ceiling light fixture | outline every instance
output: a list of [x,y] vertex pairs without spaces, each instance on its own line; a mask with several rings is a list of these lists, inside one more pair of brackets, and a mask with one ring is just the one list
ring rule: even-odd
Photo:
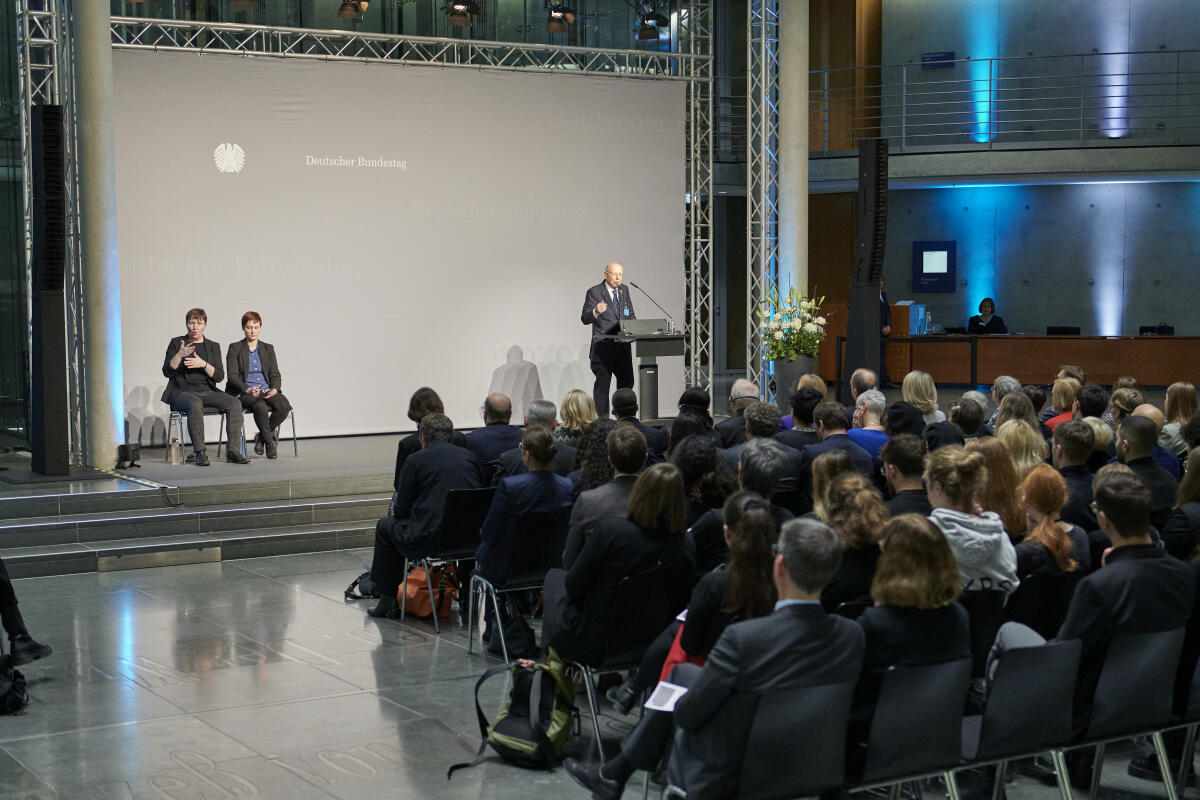
[[481,12],[479,4],[473,0],[448,0],[443,9],[449,25],[463,27],[472,25],[472,16]]
[[669,27],[670,20],[663,15],[657,13],[653,3],[649,0],[645,0],[640,4],[638,16],[638,40],[657,40],[659,36],[659,30]]
[[368,0],[342,0],[341,5],[337,13],[338,17],[343,19],[360,20],[363,18],[363,14],[367,9],[369,4]]
[[549,33],[560,33],[566,31],[568,25],[574,23],[575,17],[574,11],[561,3],[553,2],[548,2],[547,7],[547,18],[546,31]]

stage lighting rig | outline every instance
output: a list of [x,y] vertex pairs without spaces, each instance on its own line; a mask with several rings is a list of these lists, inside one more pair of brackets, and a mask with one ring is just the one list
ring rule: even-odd
[[567,29],[567,25],[574,23],[575,17],[573,10],[560,3],[547,1],[547,17],[546,32],[553,33],[565,32]]
[[369,4],[368,0],[342,0],[341,5],[337,13],[338,17],[343,19],[360,20],[363,18],[363,14],[367,9]]
[[659,30],[668,28],[670,21],[666,16],[657,13],[654,3],[649,0],[644,0],[639,4],[638,19],[638,40],[657,40],[659,36]]
[[448,25],[462,27],[472,25],[472,16],[480,12],[480,5],[472,0],[447,0],[443,10],[447,17]]

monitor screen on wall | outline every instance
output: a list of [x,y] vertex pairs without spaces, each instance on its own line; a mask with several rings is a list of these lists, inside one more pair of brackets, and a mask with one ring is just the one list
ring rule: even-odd
[[956,241],[914,241],[913,246],[913,254],[912,267],[913,271],[912,284],[914,292],[937,293],[951,293],[956,291]]

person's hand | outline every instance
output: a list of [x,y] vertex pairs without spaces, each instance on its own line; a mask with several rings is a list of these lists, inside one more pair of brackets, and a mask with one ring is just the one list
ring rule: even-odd
[[189,343],[185,340],[181,339],[180,353],[185,357],[191,356],[195,351],[195,345]]
[[248,392],[251,396],[255,397],[259,397],[261,393],[261,388],[256,386],[251,386],[253,387],[249,387]]
[[207,366],[207,364],[201,356],[192,355],[184,359],[184,365],[189,368],[202,368]]
[[864,415],[865,405],[857,405],[854,410],[852,417],[852,426],[858,428],[862,427],[862,420]]
[[594,315],[598,317],[606,311],[608,307],[606,302],[602,301],[595,306],[594,311]]
[[886,325],[881,328],[881,335],[886,336],[890,335],[892,329],[892,325]]
[[278,391],[272,388],[262,394],[263,399],[268,399],[278,394]]

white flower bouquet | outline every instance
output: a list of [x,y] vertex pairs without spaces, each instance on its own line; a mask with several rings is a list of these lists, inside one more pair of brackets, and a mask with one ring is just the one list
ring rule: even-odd
[[825,337],[826,318],[820,314],[825,297],[807,298],[797,287],[792,287],[787,295],[781,296],[776,288],[772,287],[768,297],[761,302],[756,314],[760,321],[765,354],[767,359],[795,359],[799,354],[815,358]]

